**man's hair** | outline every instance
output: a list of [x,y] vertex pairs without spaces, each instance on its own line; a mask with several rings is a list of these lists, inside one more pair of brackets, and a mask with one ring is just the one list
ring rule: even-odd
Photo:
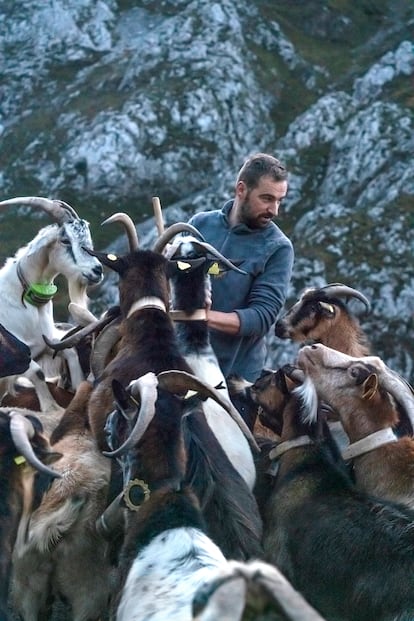
[[258,184],[261,177],[265,176],[269,176],[275,181],[285,181],[288,177],[288,173],[286,167],[277,159],[269,154],[261,153],[257,153],[247,158],[238,174],[236,181],[236,186],[239,181],[243,181],[249,190],[254,189]]

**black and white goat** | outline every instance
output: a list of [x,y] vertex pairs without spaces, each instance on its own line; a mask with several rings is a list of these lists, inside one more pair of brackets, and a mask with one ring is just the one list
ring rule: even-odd
[[266,375],[255,383],[256,398],[261,404],[261,394],[266,395],[267,417],[273,416],[275,425],[281,425],[281,441],[270,454],[273,464],[274,481],[265,508],[263,545],[266,560],[278,566],[292,583],[318,611],[328,618],[337,621],[370,621],[411,620],[414,614],[414,512],[403,505],[385,501],[359,491],[354,484],[320,414],[315,388],[309,379],[298,385],[297,370],[285,369],[273,373],[285,375],[282,380],[270,382]]
[[[0,487],[1,491],[0,504],[0,618],[5,621],[9,618],[8,600],[13,548],[16,542],[21,543],[26,536],[31,513],[52,480],[61,475],[47,466],[61,456],[51,450],[49,442],[43,432],[39,420],[32,416],[25,416],[18,412],[5,412],[0,408]],[[42,478],[35,477],[37,472],[42,473]]]
[[[102,267],[98,260],[87,253],[84,247],[93,247],[88,223],[79,217],[73,208],[61,201],[38,197],[19,197],[0,202],[0,208],[18,205],[24,205],[45,211],[55,220],[55,224],[43,227],[31,242],[18,250],[13,258],[9,258],[0,271],[0,322],[30,348],[32,361],[26,375],[35,386],[43,409],[47,409],[53,404],[53,400],[44,382],[44,373],[40,365],[47,367],[52,358],[43,338],[43,334],[52,341],[62,335],[55,324],[53,313],[53,297],[56,291],[54,280],[60,273],[67,279],[69,296],[72,304],[87,307],[86,287],[98,283],[102,278]],[[83,378],[77,354],[72,348],[63,352],[69,370],[71,386],[75,389]]]
[[[214,386],[219,387],[224,397],[230,401],[230,397],[225,378],[210,342],[207,320],[207,308],[211,303],[211,290],[210,273],[228,270],[242,271],[212,246],[196,236],[183,234],[183,223],[176,223],[165,230],[154,246],[154,252],[164,252],[171,261],[170,279],[171,289],[171,304],[170,315],[175,322],[178,341],[183,355],[196,376]],[[223,409],[218,403],[210,399],[204,405],[204,411],[209,425],[233,465],[245,481],[249,488],[253,489],[255,481],[255,469],[252,451],[242,431],[235,421],[224,414]],[[173,243],[166,247],[173,238]]]
[[189,374],[175,371],[158,374],[149,373],[132,382],[127,390],[115,380],[113,386],[117,408],[107,419],[108,444],[114,449],[108,455],[122,460],[124,476],[123,502],[127,505],[125,535],[119,563],[120,578],[118,598],[114,605],[116,621],[127,621],[144,618],[148,621],[192,621],[192,602],[197,589],[208,581],[226,562],[225,555],[207,535],[205,522],[196,491],[188,482],[189,457],[183,417],[193,415],[193,404],[184,398],[188,390],[202,391],[202,398],[216,398],[215,391]]

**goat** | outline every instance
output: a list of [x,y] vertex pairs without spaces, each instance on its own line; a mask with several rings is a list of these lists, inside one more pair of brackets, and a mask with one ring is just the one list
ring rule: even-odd
[[290,339],[297,343],[321,342],[333,348],[355,356],[363,356],[369,353],[370,346],[357,318],[352,314],[342,300],[351,298],[359,300],[365,305],[367,313],[370,309],[370,304],[368,300],[361,292],[340,283],[332,283],[320,288],[309,288],[304,291],[297,302],[276,322],[274,329],[276,336],[282,339]]
[[[67,278],[70,301],[85,307],[87,302],[86,290],[87,286],[100,282],[103,273],[101,265],[97,259],[88,255],[84,248],[93,246],[88,223],[80,218],[72,207],[61,201],[37,197],[19,197],[0,202],[0,208],[21,204],[41,209],[50,215],[57,223],[42,228],[28,245],[19,249],[13,258],[9,258],[0,271],[0,322],[31,349],[32,362],[25,374],[34,384],[43,410],[51,407],[53,400],[44,382],[44,373],[37,361],[42,365],[51,360],[50,356],[43,356],[49,351],[43,338],[43,334],[50,339],[57,338],[61,334],[55,325],[53,315],[53,296],[57,292],[53,281],[58,274],[63,274]],[[72,349],[67,349],[63,354],[68,366],[72,387],[76,389],[83,377],[76,352]]]
[[[98,446],[102,450],[107,449],[104,430],[107,415],[112,409],[112,382],[115,378],[125,386],[135,378],[151,371],[157,374],[175,368],[192,374],[192,370],[181,354],[173,322],[168,313],[169,301],[169,272],[171,261],[157,252],[137,249],[121,257],[88,250],[100,259],[105,266],[119,274],[119,299],[121,322],[116,329],[121,338],[116,355],[97,378],[89,403],[89,421]],[[243,559],[260,554],[261,521],[253,494],[228,459],[214,433],[206,421],[204,412],[200,411],[198,415],[188,420],[188,437],[192,475],[203,499],[203,508],[209,528],[209,533],[228,555]],[[235,419],[255,446],[257,446],[235,408],[222,396],[223,416],[227,416],[226,411]],[[208,447],[208,454],[214,451],[214,458],[210,464],[204,447]]]
[[127,507],[125,533],[119,568],[120,578],[118,598],[114,603],[116,621],[144,618],[148,621],[188,621],[192,620],[191,605],[196,589],[226,563],[225,556],[206,534],[206,528],[197,493],[188,482],[189,458],[183,420],[185,416],[193,417],[193,407],[185,395],[188,390],[202,391],[202,397],[221,398],[212,387],[207,387],[194,376],[177,371],[158,374],[148,373],[132,382],[127,389],[114,380],[113,385],[116,409],[109,415],[107,425],[108,443],[113,449],[106,455],[122,459],[124,478],[123,498]]
[[[51,450],[49,442],[43,432],[39,420],[32,416],[25,416],[18,411],[5,412],[0,408],[0,484],[1,488],[0,511],[0,618],[5,621],[9,620],[8,599],[13,547],[16,541],[21,541],[25,536],[31,512],[52,479],[61,475],[47,466],[61,456]],[[42,481],[36,476],[36,472],[40,472],[43,476]]]
[[29,367],[31,360],[31,355],[30,350],[27,345],[10,332],[4,326],[0,324],[0,377],[6,377],[11,375],[24,373]]
[[301,348],[298,357],[298,364],[312,380],[320,397],[330,405],[338,414],[351,443],[343,452],[343,457],[352,462],[353,470],[358,487],[365,491],[387,499],[403,503],[414,509],[414,439],[412,435],[399,437],[394,431],[404,410],[414,428],[414,399],[412,389],[377,357],[367,357],[355,358],[319,344]]
[[274,566],[257,560],[246,563],[235,561],[229,561],[218,573],[214,578],[198,589],[193,602],[194,621],[325,621],[292,586],[279,570]]
[[87,404],[93,386],[85,381],[80,385],[71,402],[51,436],[52,447],[63,456],[55,464],[55,469],[61,476],[44,495],[37,509],[32,513],[26,539],[14,548],[11,596],[12,607],[24,621],[36,621],[47,617],[57,595],[71,607],[72,620],[77,621],[86,621],[99,618],[105,611],[109,600],[113,568],[108,557],[108,543],[97,533],[95,525],[97,518],[105,508],[110,475],[110,462],[97,449],[88,427]]
[[[176,223],[165,230],[154,246],[154,252],[162,252],[170,241],[175,238],[165,253],[171,261],[170,281],[171,289],[171,304],[170,315],[175,322],[177,337],[183,355],[196,376],[213,385],[219,387],[223,394],[230,402],[230,397],[224,376],[210,342],[206,308],[211,302],[211,294],[210,271],[218,272],[231,269],[244,273],[208,243],[187,234],[175,236],[183,232],[183,223]],[[233,465],[245,481],[252,490],[255,482],[255,470],[252,452],[245,436],[235,421],[224,415],[221,405],[212,400],[207,400],[203,407],[207,421]]]
[[[351,480],[319,410],[316,392],[309,377],[298,387],[297,371],[287,368],[274,372],[288,374],[284,381],[274,381],[271,386],[274,407],[273,416],[281,427],[281,441],[269,455],[273,461],[274,484],[265,507],[263,543],[266,561],[278,566],[288,579],[321,614],[336,621],[389,621],[393,619],[409,621],[414,616],[414,512],[403,505],[386,501],[359,491]],[[261,385],[256,383],[256,398],[261,404]],[[269,389],[269,383],[262,378],[263,388]],[[269,391],[265,400],[270,404]]]

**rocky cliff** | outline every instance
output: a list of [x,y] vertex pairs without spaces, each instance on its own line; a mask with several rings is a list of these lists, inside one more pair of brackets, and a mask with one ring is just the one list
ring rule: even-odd
[[[96,248],[112,245],[117,232],[99,223],[114,211],[128,211],[149,244],[153,234],[151,196],[160,195],[167,223],[187,217],[196,210],[218,207],[231,194],[235,174],[247,154],[257,150],[270,151],[285,161],[291,171],[289,195],[279,222],[295,244],[296,259],[289,300],[294,300],[304,287],[339,281],[360,289],[372,302],[372,314],[360,318],[376,352],[413,382],[414,378],[414,136],[413,132],[414,4],[405,0],[361,0],[357,3],[319,0],[218,0],[45,0],[41,2],[0,0],[1,97],[0,102],[0,197],[39,194],[68,201],[91,223]],[[7,257],[35,234],[43,217],[9,210],[1,215],[1,259]],[[296,348],[269,336],[269,366],[290,360]],[[109,280],[94,296],[97,309],[113,297],[115,289]]]

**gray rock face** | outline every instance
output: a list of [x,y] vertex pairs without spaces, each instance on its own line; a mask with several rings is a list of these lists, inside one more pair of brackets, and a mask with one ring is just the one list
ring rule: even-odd
[[[115,245],[113,227],[102,233],[98,223],[116,210],[128,211],[137,223],[146,243],[151,244],[155,235],[150,197],[160,195],[167,223],[187,219],[194,211],[219,207],[231,194],[235,175],[246,155],[259,150],[276,153],[291,169],[289,195],[279,222],[295,243],[296,259],[288,304],[306,287],[339,280],[360,290],[372,300],[372,315],[361,318],[376,353],[408,379],[414,382],[414,301],[413,228],[414,221],[413,102],[414,47],[410,36],[414,22],[414,4],[396,0],[344,9],[342,3],[290,2],[211,0],[99,0],[44,1],[37,3],[22,0],[0,4],[0,59],[2,71],[2,96],[0,100],[0,184],[2,197],[36,194],[68,199],[95,228],[99,247]],[[293,360],[297,348],[269,335],[269,366]],[[109,277],[96,298],[96,308],[115,301],[116,287]],[[18,226],[1,251],[4,258],[31,238],[20,238]]]

